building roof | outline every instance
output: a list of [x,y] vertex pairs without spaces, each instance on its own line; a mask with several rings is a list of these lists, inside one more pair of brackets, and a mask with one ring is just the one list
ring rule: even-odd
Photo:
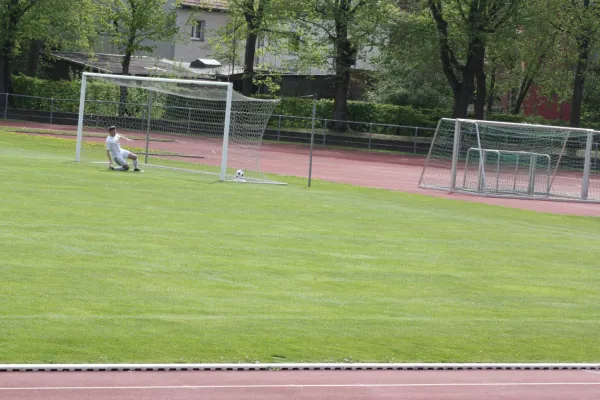
[[214,10],[219,11],[228,11],[228,0],[182,0],[181,5],[189,7],[198,7],[204,9]]
[[[178,62],[166,59],[158,59],[146,56],[133,56],[131,60],[130,69],[130,74],[138,76],[165,76],[192,79],[216,79],[220,76],[227,76],[232,74],[231,66],[227,65],[222,65],[214,60],[207,60],[201,59],[184,62]],[[96,54],[90,55],[85,53],[75,52],[53,52],[52,56],[70,63],[91,69],[103,73],[118,74],[122,74],[122,65],[123,55],[115,54]],[[233,72],[235,74],[243,73],[243,66],[236,66]],[[193,62],[195,67],[190,67]]]

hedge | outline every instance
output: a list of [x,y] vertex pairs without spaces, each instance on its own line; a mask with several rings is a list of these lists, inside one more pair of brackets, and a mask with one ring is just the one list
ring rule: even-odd
[[[11,107],[47,111],[53,110],[63,112],[78,113],[81,81],[49,81],[30,77],[23,75],[12,76],[12,93],[22,96],[15,96],[10,99]],[[90,97],[101,102],[86,104],[86,112],[97,114],[105,113],[110,114],[116,112],[118,105],[114,100],[119,98],[119,90],[116,86],[103,82],[96,81],[88,83],[87,90]],[[128,113],[133,116],[140,116],[148,97],[142,89],[128,89]]]
[[[435,127],[440,117],[445,116],[444,110],[421,110],[408,106],[399,106],[356,101],[349,101],[349,120],[363,122],[350,124],[350,129],[357,131],[371,131],[375,133],[387,133],[396,134],[403,133],[396,128],[368,125],[371,123],[376,124],[399,125],[418,127]],[[12,106],[16,107],[50,111],[50,98],[59,99],[69,99],[55,101],[54,108],[64,112],[77,112],[80,87],[80,81],[50,81],[28,77],[24,75],[13,76],[12,87],[15,94],[44,98],[40,99],[14,97],[11,101]],[[310,98],[301,98],[285,97],[280,100],[273,114],[278,115],[304,117],[308,119],[281,118],[281,126],[289,128],[310,128],[313,102]],[[101,82],[90,82],[88,87],[91,97],[98,100],[113,101],[118,98],[117,87]],[[138,93],[130,88],[128,99],[129,109],[133,115],[139,116],[143,113],[145,98],[142,92]],[[326,120],[330,118],[333,108],[333,100],[317,100],[317,119]],[[101,105],[96,104],[88,106],[91,113],[98,113],[102,111],[113,111],[116,105]],[[269,126],[279,126],[279,117],[274,117],[269,121]],[[317,128],[324,129],[324,121],[317,121]]]
[[[440,118],[449,117],[450,111],[443,109],[419,109],[412,107],[356,101],[348,101],[349,120],[355,122],[348,124],[351,131],[406,135],[415,132],[410,128],[400,128],[396,126],[435,128]],[[51,81],[28,77],[24,75],[17,75],[12,78],[13,93],[32,97],[11,97],[11,107],[50,111],[51,107],[56,111],[77,113],[80,93],[80,81]],[[313,100],[308,98],[283,97],[278,103],[269,122],[270,127],[295,128],[311,129]],[[117,105],[114,101],[118,98],[118,88],[113,85],[93,80],[88,86],[89,94],[95,99],[113,103],[92,104],[85,105],[88,112],[95,114],[115,112]],[[505,114],[491,114],[486,119],[497,121],[554,125],[568,125],[562,121],[549,121],[537,116],[529,116]],[[132,116],[141,117],[145,111],[147,95],[143,89],[129,89],[127,111]],[[317,100],[316,129],[324,129],[326,120],[331,118],[333,107],[333,99]],[[167,105],[171,102],[165,94],[154,98],[155,104]],[[582,127],[599,129],[598,124],[582,122]],[[158,119],[164,112],[158,106],[153,113]],[[419,135],[427,134],[431,135],[434,131],[420,131]],[[58,99],[51,105],[51,98]],[[258,99],[266,96],[257,95]],[[384,125],[395,125],[388,128]],[[305,117],[300,119],[292,117]]]
[[[447,115],[443,110],[421,110],[408,106],[400,106],[357,101],[348,101],[348,118],[351,122],[348,127],[354,131],[393,134],[413,134],[413,128],[402,128],[397,126],[414,127],[424,127],[435,128],[440,118]],[[274,117],[269,121],[269,125],[285,128],[311,128],[312,120],[313,99],[302,98],[284,97],[280,101],[274,111]],[[323,129],[326,121],[330,121],[333,108],[333,100],[327,99],[317,100],[316,119],[316,129]],[[304,117],[303,119],[290,118],[291,116]],[[279,115],[290,116],[280,118]],[[380,125],[394,125],[393,127]]]

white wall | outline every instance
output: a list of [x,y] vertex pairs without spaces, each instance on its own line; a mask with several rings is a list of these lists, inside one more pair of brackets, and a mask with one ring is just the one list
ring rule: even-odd
[[[188,63],[198,58],[212,58],[210,55],[210,50],[207,49],[209,39],[216,37],[215,30],[222,26],[226,25],[229,17],[227,13],[214,11],[199,11],[194,13],[190,10],[185,8],[177,10],[177,25],[180,27],[180,31],[185,41],[175,44],[174,53],[173,57],[175,61],[182,61]],[[204,41],[197,40],[192,38],[192,24],[197,20],[202,20],[206,21],[206,26],[205,30]]]

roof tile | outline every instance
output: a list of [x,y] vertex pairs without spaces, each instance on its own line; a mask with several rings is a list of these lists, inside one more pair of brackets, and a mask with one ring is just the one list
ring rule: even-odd
[[183,0],[182,5],[186,6],[195,7],[199,7],[207,9],[211,9],[215,10],[226,11],[228,10],[228,0]]

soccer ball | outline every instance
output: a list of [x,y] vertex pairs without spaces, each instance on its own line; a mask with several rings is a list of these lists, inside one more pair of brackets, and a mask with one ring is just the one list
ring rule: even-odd
[[236,173],[236,178],[243,178],[244,174],[244,171],[242,170],[237,170]]

